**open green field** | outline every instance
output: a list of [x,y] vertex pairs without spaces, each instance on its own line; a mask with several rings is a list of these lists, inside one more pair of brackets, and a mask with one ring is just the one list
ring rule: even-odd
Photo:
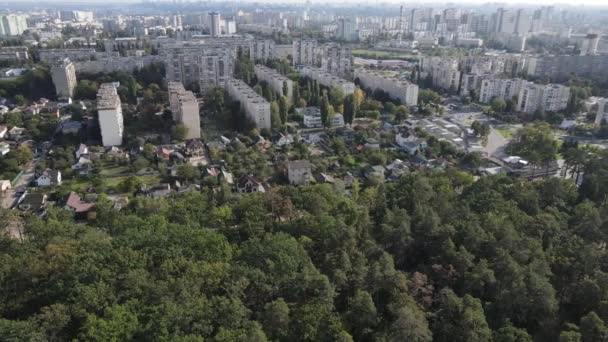
[[[137,176],[144,184],[149,185],[155,184],[160,182],[161,178],[160,174],[151,174],[149,175],[145,175]],[[122,176],[124,177],[119,177],[107,178],[106,183],[108,187],[116,187],[124,180],[130,176]]]
[[496,129],[504,138],[508,138],[512,136],[513,135],[513,131],[512,130],[504,129],[497,129],[499,128]]

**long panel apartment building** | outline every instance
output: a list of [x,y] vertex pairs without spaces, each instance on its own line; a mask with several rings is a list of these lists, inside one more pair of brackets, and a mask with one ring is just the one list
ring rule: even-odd
[[103,146],[118,146],[122,144],[122,140],[124,127],[121,101],[117,91],[119,85],[116,81],[115,83],[104,83],[100,85],[97,95],[97,104],[98,118],[101,131]]
[[387,93],[391,97],[399,100],[403,104],[410,106],[414,106],[417,105],[419,87],[415,84],[384,73],[379,71],[378,71],[359,68],[355,70],[355,77],[359,79],[362,85],[373,90],[379,89]]
[[174,121],[182,124],[187,128],[186,139],[200,139],[200,111],[199,104],[193,92],[186,90],[181,82],[169,82],[168,86],[169,94],[169,101]]
[[226,90],[232,99],[239,101],[246,114],[256,125],[260,129],[271,129],[270,103],[267,101],[244,82],[238,79],[230,78],[225,83]]
[[572,74],[579,76],[595,78],[596,77],[608,77],[608,55],[587,55],[583,56],[569,55],[560,55],[558,56],[545,56],[530,58],[528,62],[526,71],[528,75],[543,77],[549,77],[555,79],[569,78]]
[[527,113],[533,113],[537,110],[541,109],[545,111],[549,111],[554,112],[562,110],[566,108],[570,97],[570,87],[554,84],[543,85],[539,84],[528,83],[521,88],[518,98],[518,110]]
[[233,73],[234,53],[234,49],[226,44],[206,44],[203,42],[180,42],[168,45],[161,47],[160,53],[164,58],[166,69],[166,76],[169,81],[180,82],[185,85],[190,85],[195,84],[199,86],[202,93],[203,92],[215,86],[223,86]]
[[[293,81],[287,77],[281,74],[277,71],[275,69],[269,68],[263,65],[257,64],[254,68],[255,74],[258,79],[267,82],[268,84],[275,92],[287,97],[287,98],[291,103],[293,100]],[[288,93],[284,93],[284,89],[285,87]]]
[[484,103],[490,103],[493,98],[500,98],[506,100],[510,100],[516,97],[518,97],[522,88],[530,82],[518,78],[510,79],[503,79],[493,77],[495,78],[487,78],[481,81],[481,86],[479,92],[479,102]]
[[317,81],[320,84],[326,87],[331,88],[337,88],[341,89],[344,95],[348,95],[353,93],[355,89],[355,85],[354,83],[338,77],[331,74],[319,68],[309,66],[301,67],[301,73],[305,76]]

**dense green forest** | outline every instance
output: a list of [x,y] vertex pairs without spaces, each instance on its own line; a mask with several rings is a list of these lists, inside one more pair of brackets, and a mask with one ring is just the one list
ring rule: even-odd
[[303,187],[277,187],[266,193],[234,196],[226,188],[181,194],[167,199],[136,198],[118,214],[103,197],[98,203],[96,219],[88,224],[74,223],[68,211],[51,209],[46,217],[19,217],[13,212],[1,212],[0,224],[23,228],[23,240],[0,238],[0,340],[5,341],[204,341],[606,341],[608,337],[608,285],[606,235],[608,212],[606,204],[607,154],[600,151],[580,191],[570,180],[555,178],[534,182],[493,175],[473,182],[472,176],[452,169],[404,175],[398,183],[366,186],[356,184],[348,191],[327,185]]

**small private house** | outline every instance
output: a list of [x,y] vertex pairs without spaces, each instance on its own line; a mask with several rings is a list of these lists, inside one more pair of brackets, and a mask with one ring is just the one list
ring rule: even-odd
[[92,166],[92,162],[90,159],[83,156],[80,156],[77,162],[70,167],[74,170],[80,170],[85,169],[91,166]]
[[400,149],[405,152],[411,155],[414,155],[425,150],[427,146],[426,140],[419,138],[412,134],[402,133],[397,133],[395,136],[395,142]]
[[6,192],[7,191],[11,189],[11,184],[10,180],[0,180],[0,193]]
[[75,151],[75,155],[78,160],[82,155],[87,155],[89,152],[87,145],[83,144],[80,144],[78,149]]
[[9,153],[11,149],[9,144],[5,142],[0,142],[0,157],[5,155]]
[[6,134],[7,134],[8,130],[7,126],[3,125],[0,125],[0,139],[1,139],[5,138]]
[[291,185],[308,185],[312,176],[312,166],[310,162],[306,160],[299,160],[295,161],[288,161],[286,167],[288,180]]
[[262,181],[259,180],[255,177],[251,175],[244,175],[239,178],[237,185],[237,193],[243,193],[266,192],[266,188]]
[[88,203],[82,200],[82,199],[78,194],[74,192],[70,192],[66,201],[65,209],[72,211],[77,218],[86,218],[89,213],[91,212],[95,205],[92,203]]
[[60,185],[62,181],[61,175],[61,171],[49,169],[47,168],[39,174],[39,175],[36,179],[36,181],[37,185],[42,187],[47,186],[51,186]]

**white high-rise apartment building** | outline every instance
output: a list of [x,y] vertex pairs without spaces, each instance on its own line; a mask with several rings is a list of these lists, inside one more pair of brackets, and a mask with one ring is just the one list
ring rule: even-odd
[[185,90],[182,84],[178,82],[169,82],[168,86],[169,94],[169,102],[173,117],[173,120],[184,125],[188,129],[185,139],[200,139],[200,113],[199,104],[194,94],[190,91]]
[[293,41],[292,48],[293,48],[292,52],[293,64],[294,66],[301,65],[316,65],[317,63],[316,53],[317,45],[317,41],[310,39],[297,39]]
[[53,83],[55,87],[58,98],[72,98],[74,94],[74,89],[76,88],[77,82],[75,68],[74,64],[67,58],[59,62],[54,63],[51,69],[51,74]]
[[351,79],[353,72],[353,57],[351,48],[349,47],[334,43],[331,43],[323,45],[320,52],[321,54],[321,67],[326,71],[336,76]]
[[518,110],[527,113],[533,113],[537,110],[540,109],[553,112],[565,109],[567,106],[570,95],[570,91],[569,87],[555,84],[542,85],[538,84],[528,83],[521,88],[518,98]]
[[598,107],[598,109],[595,120],[595,124],[596,126],[600,126],[604,120],[608,122],[608,99],[606,98],[601,98],[597,101]]
[[221,20],[220,13],[216,12],[210,12],[209,15],[210,35],[213,37],[217,37],[221,35]]
[[231,97],[236,100],[239,101],[246,114],[256,125],[260,129],[271,129],[270,103],[267,101],[244,82],[238,79],[231,78],[226,81],[226,90]]
[[122,139],[124,127],[121,103],[120,98],[117,92],[118,82],[106,83],[100,85],[97,95],[97,105],[98,117],[102,138],[102,144],[105,146],[118,146],[122,144]]
[[359,68],[355,70],[355,77],[358,78],[363,86],[372,90],[379,89],[387,93],[392,98],[400,100],[403,105],[413,106],[417,105],[419,86],[404,80],[399,79],[393,76],[388,76],[378,71]]
[[598,34],[588,34],[583,40],[581,45],[580,54],[582,56],[592,55],[596,55],[597,53],[600,37]]
[[250,57],[254,62],[259,61],[265,62],[270,59],[272,59],[275,53],[275,42],[271,39],[255,39],[250,42],[250,47],[249,49],[250,53]]
[[489,78],[481,81],[481,85],[479,95],[479,102],[484,103],[490,103],[493,98],[499,98],[505,100],[511,100],[514,96],[519,96],[521,88],[528,84],[528,82],[522,79],[517,78],[511,79]]
[[166,76],[168,80],[173,81],[180,82],[186,85],[198,84],[202,93],[215,86],[223,86],[228,78],[232,77],[235,51],[227,44],[205,44],[201,42],[180,42],[165,46],[160,49],[160,55],[164,57],[167,72]]
[[28,28],[26,20],[26,16],[22,15],[8,14],[10,15],[0,15],[0,36],[14,36],[21,35]]
[[[287,98],[291,103],[293,100],[293,81],[287,77],[281,74],[275,70],[262,65],[257,64],[254,69],[256,76],[259,80],[266,81],[268,84],[275,92],[287,97]],[[284,94],[284,86],[288,92]]]

